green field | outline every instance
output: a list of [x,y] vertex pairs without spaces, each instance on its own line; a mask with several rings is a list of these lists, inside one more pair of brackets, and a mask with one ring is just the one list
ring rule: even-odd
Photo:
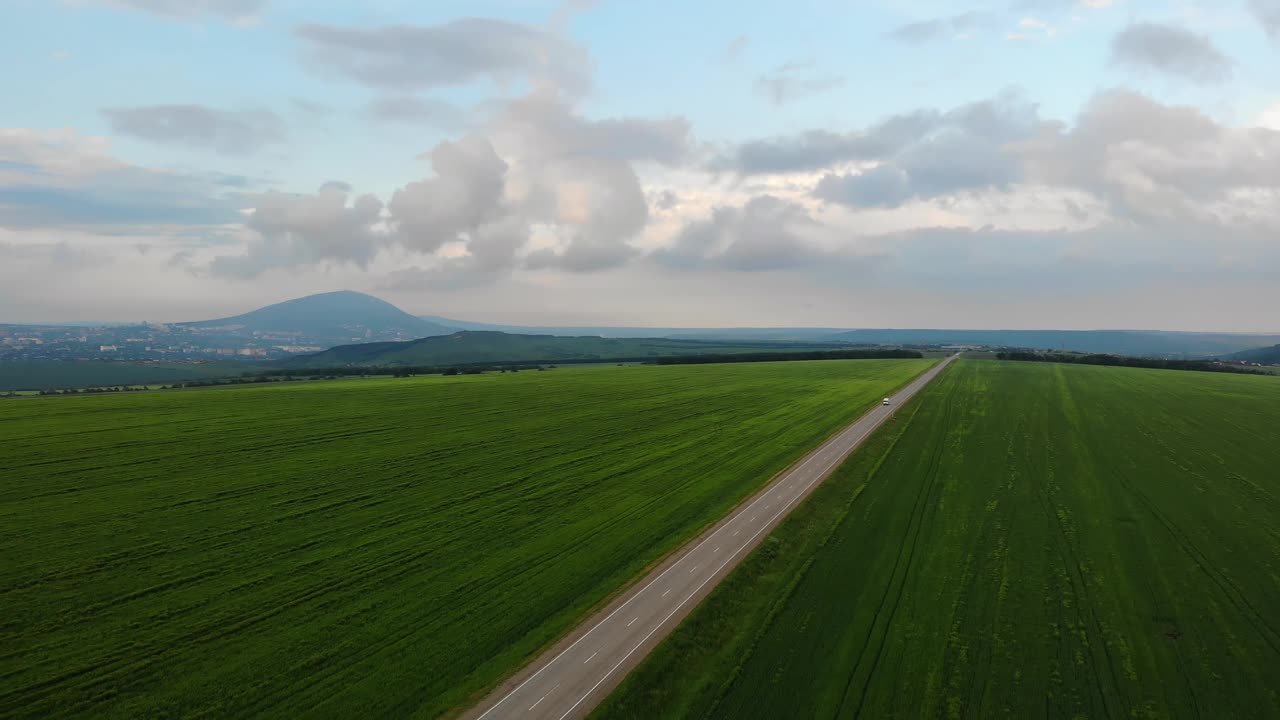
[[0,717],[433,717],[465,703],[562,634],[587,611],[889,391],[932,364],[925,360],[863,360],[694,366],[595,368],[473,376],[365,380],[7,401],[0,404],[0,548]]
[[910,403],[729,577],[595,713],[602,718],[1053,717],[1279,717],[1280,701],[1280,382],[1273,378],[1065,365],[961,361]]

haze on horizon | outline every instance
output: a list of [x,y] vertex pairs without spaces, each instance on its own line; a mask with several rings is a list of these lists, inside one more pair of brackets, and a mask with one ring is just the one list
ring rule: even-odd
[[1280,331],[1280,80],[1280,0],[1004,0],[965,5],[919,0],[778,3],[552,0],[304,2],[269,0],[16,0],[2,7],[5,108],[0,123],[0,322],[190,320],[226,316],[301,295],[343,289],[369,292],[412,312],[479,321],[546,325],[924,327]]

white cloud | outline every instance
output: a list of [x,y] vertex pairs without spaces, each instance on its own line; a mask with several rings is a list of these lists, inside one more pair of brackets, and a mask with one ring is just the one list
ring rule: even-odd
[[1280,101],[1269,107],[1260,114],[1257,119],[1255,124],[1262,127],[1280,131]]

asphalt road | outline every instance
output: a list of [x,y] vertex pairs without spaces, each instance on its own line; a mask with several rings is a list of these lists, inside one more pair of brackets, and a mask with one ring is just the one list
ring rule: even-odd
[[824,479],[886,419],[955,359],[952,355],[936,365],[891,397],[891,406],[879,405],[797,463],[714,527],[676,553],[629,590],[532,663],[464,716],[473,720],[497,720],[509,718],[561,720],[584,717],[728,574],[806,495]]

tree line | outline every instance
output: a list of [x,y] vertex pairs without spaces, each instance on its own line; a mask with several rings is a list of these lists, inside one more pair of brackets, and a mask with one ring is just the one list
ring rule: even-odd
[[1037,362],[1048,362],[1159,369],[1263,375],[1269,374],[1255,369],[1208,361],[1147,358],[1102,354],[1047,353],[1027,351],[1003,351],[995,353],[998,360]]

